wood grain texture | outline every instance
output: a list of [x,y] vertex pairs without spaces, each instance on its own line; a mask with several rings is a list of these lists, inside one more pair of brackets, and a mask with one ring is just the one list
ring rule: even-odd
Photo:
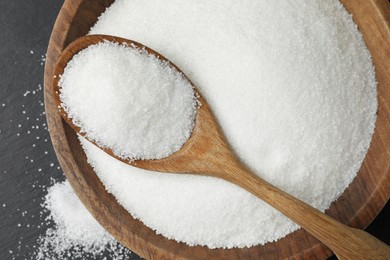
[[[45,71],[45,104],[48,123],[53,144],[62,167],[69,181],[83,203],[101,224],[123,244],[142,256],[152,259],[168,259],[172,258],[191,259],[263,259],[300,258],[323,259],[333,253],[306,232],[301,229],[276,242],[250,248],[236,249],[209,249],[205,247],[192,247],[166,239],[145,226],[140,221],[136,220],[121,206],[116,202],[114,197],[106,192],[102,184],[88,164],[86,158],[74,132],[67,124],[62,121],[50,91],[53,73],[53,66],[62,50],[71,42],[81,36],[85,35],[96,20],[98,15],[113,1],[93,0],[74,0],[65,2],[54,27],[47,55]],[[389,5],[386,0],[344,0],[343,3],[353,16],[363,34],[366,43],[372,54],[376,70],[378,83],[378,96],[379,106],[377,123],[371,146],[357,177],[338,200],[332,204],[327,213],[336,219],[358,228],[364,228],[369,224],[384,205],[390,196],[390,92],[386,87],[390,82],[390,64],[386,61],[390,60]]]

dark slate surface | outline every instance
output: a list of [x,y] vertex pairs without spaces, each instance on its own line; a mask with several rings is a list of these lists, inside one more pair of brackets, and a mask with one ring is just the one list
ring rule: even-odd
[[[44,234],[47,226],[41,224],[46,214],[41,215],[43,197],[46,193],[45,186],[50,186],[53,178],[57,180],[64,180],[51,144],[46,127],[43,103],[43,92],[41,88],[43,83],[43,66],[41,60],[46,51],[51,30],[58,12],[62,4],[61,0],[0,0],[0,145],[0,260],[13,259],[33,259],[33,254],[36,250],[38,237]],[[389,224],[390,214],[389,202],[386,207],[367,230],[389,244],[390,240]]]

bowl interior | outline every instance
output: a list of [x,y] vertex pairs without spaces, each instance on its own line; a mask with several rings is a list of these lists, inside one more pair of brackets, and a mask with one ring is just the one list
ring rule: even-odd
[[[53,66],[62,50],[72,41],[88,33],[90,27],[96,22],[97,18],[108,6],[112,4],[113,0],[66,0],[60,12],[53,30],[48,49],[45,70],[45,108],[51,137],[57,156],[66,176],[76,193],[87,208],[98,221],[105,228],[119,241],[137,254],[147,258],[189,258],[193,259],[220,258],[226,259],[259,258],[273,259],[288,258],[318,258],[322,259],[332,255],[331,251],[306,232],[301,229],[275,242],[249,248],[235,249],[210,249],[198,246],[192,247],[165,238],[144,225],[129,214],[104,187],[90,166],[75,133],[60,117],[51,92],[53,76]],[[390,128],[390,91],[386,86],[390,84],[390,62],[390,32],[389,28],[390,20],[390,4],[385,0],[343,0],[341,1],[353,17],[359,28],[372,55],[378,82],[378,99],[379,105],[376,129],[369,150],[358,175],[338,200],[333,203],[326,213],[353,227],[364,228],[374,219],[390,197]]]

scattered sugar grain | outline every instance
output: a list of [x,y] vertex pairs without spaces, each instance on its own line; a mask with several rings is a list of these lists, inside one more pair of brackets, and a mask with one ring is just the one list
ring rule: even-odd
[[[351,17],[337,0],[235,1],[231,0],[137,1],[116,0],[106,11],[91,30],[90,34],[108,34],[136,40],[158,51],[179,66],[206,98],[230,144],[243,163],[261,177],[323,211],[342,193],[356,175],[369,146],[374,127],[377,105],[375,76],[370,55],[358,30]],[[83,142],[88,159],[105,186],[132,215],[163,236],[192,245],[205,245],[209,247],[246,247],[276,240],[297,229],[297,226],[260,200],[239,188],[220,180],[198,176],[174,175],[142,171],[114,160],[89,143]]]

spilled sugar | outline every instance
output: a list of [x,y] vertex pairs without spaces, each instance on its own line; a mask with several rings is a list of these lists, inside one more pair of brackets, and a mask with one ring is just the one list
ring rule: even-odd
[[103,259],[107,256],[111,259],[119,260],[128,258],[131,252],[120,244],[109,234],[105,231],[91,215],[79,200],[67,181],[61,183],[57,183],[48,189],[48,193],[45,199],[44,207],[50,213],[45,222],[53,222],[54,226],[46,231],[45,236],[40,237],[38,242],[40,245],[34,256],[36,260],[51,259],[66,259],[64,258],[81,259],[88,257],[95,259]]
[[173,67],[144,50],[131,45],[123,45],[106,41],[98,44],[92,45],[76,54],[67,65],[59,82],[61,105],[75,125],[79,126],[89,139],[94,141],[102,147],[110,148],[115,154],[125,159],[156,159],[165,157],[180,149],[190,136],[193,127],[196,110],[196,100],[192,86],[184,76]]
[[[243,1],[224,0],[162,1],[132,1],[118,0],[100,17],[89,33],[110,34],[139,41],[168,57],[188,75],[208,101],[233,149],[242,161],[257,174],[273,184],[323,211],[337,198],[355,177],[368,148],[374,128],[377,106],[375,77],[370,55],[358,30],[351,17],[337,0]],[[145,171],[125,165],[113,159],[92,145],[81,140],[89,161],[106,187],[131,214],[164,236],[193,245],[205,245],[209,247],[246,247],[276,240],[299,228],[276,211],[245,191],[221,180],[197,176],[171,175]]]

